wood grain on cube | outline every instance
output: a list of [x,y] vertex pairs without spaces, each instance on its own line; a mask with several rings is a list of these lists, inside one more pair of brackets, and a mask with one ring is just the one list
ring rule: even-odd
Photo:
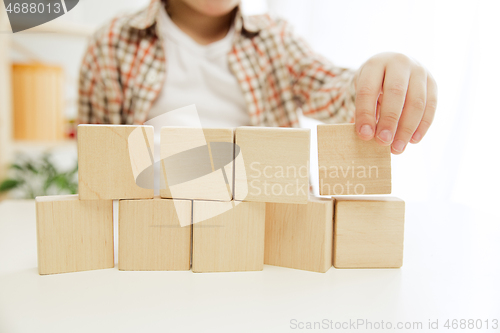
[[308,168],[310,145],[310,129],[248,127],[238,127],[236,131],[236,151],[240,150],[241,157],[245,163],[238,164],[238,156],[236,156],[235,175],[235,200],[263,202],[294,203],[307,203],[309,190]]
[[[123,270],[190,270],[191,245],[191,235],[192,229],[190,224],[192,203],[188,200],[176,200],[155,198],[146,200],[119,200],[119,242],[118,269]],[[181,220],[185,220],[182,224],[187,226],[181,227]]]
[[[153,153],[154,145],[153,126],[105,125],[78,125],[78,134],[79,195],[82,200],[105,199],[130,199],[153,198],[154,190],[152,185],[153,173],[153,168],[147,168],[153,164]],[[136,185],[136,179],[139,175],[144,178],[149,178],[151,183],[148,189]]]
[[[193,272],[220,272],[243,271],[257,271],[263,269],[264,259],[265,213],[265,203],[255,202],[235,202],[235,206],[216,216],[201,222],[193,224],[193,255],[192,268]],[[213,210],[220,211],[219,206],[227,206],[227,202],[203,201],[193,201],[193,219],[197,220],[197,215],[204,214],[211,216],[207,211]]]
[[391,193],[391,154],[390,147],[380,146],[375,140],[363,141],[357,136],[354,124],[341,124],[337,125],[318,125],[318,152],[319,174],[320,183],[319,188],[321,195],[352,195],[375,194],[386,194]]
[[265,264],[319,272],[327,272],[332,266],[333,220],[333,199],[321,198],[310,198],[308,205],[297,204],[267,203],[266,208],[265,258]]
[[161,197],[168,198],[228,201],[232,200],[233,186],[233,179],[234,133],[232,128],[213,128],[163,127],[161,131],[161,178],[162,182]]
[[39,274],[52,274],[110,268],[114,267],[113,224],[113,209],[111,200],[95,200],[85,201],[79,200],[77,195],[37,197],[36,202],[38,256],[38,266]]
[[333,265],[337,268],[398,268],[402,266],[403,258],[404,224],[405,204],[403,200],[392,197],[335,197],[334,246],[334,256]]

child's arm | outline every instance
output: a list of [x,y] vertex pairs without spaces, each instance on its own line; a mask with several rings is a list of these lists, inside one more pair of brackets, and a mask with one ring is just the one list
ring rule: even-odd
[[80,124],[122,124],[122,115],[121,117],[123,94],[122,89],[118,77],[119,70],[117,60],[109,55],[113,53],[113,44],[109,40],[109,32],[111,28],[112,24],[107,24],[93,35],[85,52],[80,69],[78,99],[78,117],[77,122]]
[[78,100],[78,116],[77,123],[82,124],[86,124],[99,123],[96,119],[96,113],[94,110],[96,107],[96,103],[99,104],[101,99],[95,92],[99,91],[103,92],[102,81],[99,69],[99,62],[97,55],[99,52],[98,40],[93,36],[84,55],[80,69]]

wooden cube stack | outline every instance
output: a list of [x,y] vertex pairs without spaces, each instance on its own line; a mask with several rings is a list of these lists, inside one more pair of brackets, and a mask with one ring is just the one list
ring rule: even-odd
[[112,199],[153,199],[154,187],[146,188],[137,185],[137,178],[147,184],[152,185],[153,176],[153,128],[149,126],[95,125],[79,125],[78,132],[79,194],[70,196],[49,196],[36,198],[37,222],[38,266],[40,274],[50,274],[81,271],[114,267],[113,212]]
[[[325,273],[333,265],[338,268],[389,268],[402,266],[404,202],[398,198],[364,196],[346,197],[339,194],[386,194],[391,192],[390,149],[357,139],[353,125],[318,125],[318,135],[321,195],[336,195],[329,198],[310,198],[309,193],[309,130],[299,129],[246,127],[205,129],[182,127],[163,127],[161,134],[161,161],[154,162],[153,128],[149,126],[93,125],[80,125],[78,129],[79,177],[79,196],[37,197],[38,258],[40,275],[114,267],[112,200],[119,200],[119,270],[191,270],[195,272],[225,272],[262,270],[266,264]],[[158,197],[154,197],[154,164],[159,165],[163,186]],[[347,189],[338,194],[340,186]]]
[[[192,264],[193,272],[262,271],[264,263],[264,248],[266,216],[266,202],[280,202],[307,203],[309,183],[308,171],[310,136],[309,130],[299,129],[240,127],[234,131],[234,147],[231,168],[226,168],[223,162],[212,168],[213,173],[225,168],[225,178],[233,170],[229,187],[233,190],[232,201],[217,200],[213,197],[203,201],[193,200],[193,247]],[[205,135],[209,148],[216,137],[223,137],[221,129],[208,133],[205,129]],[[171,132],[187,129],[162,129]]]
[[335,201],[333,253],[333,266],[337,268],[397,268],[402,266],[403,260],[404,214],[404,201],[398,198],[379,196],[370,196],[366,194],[391,194],[391,159],[390,147],[379,146],[375,141],[364,141],[358,138],[354,124],[343,124],[341,125],[318,125],[318,155],[320,182],[319,186],[321,195],[334,195]]

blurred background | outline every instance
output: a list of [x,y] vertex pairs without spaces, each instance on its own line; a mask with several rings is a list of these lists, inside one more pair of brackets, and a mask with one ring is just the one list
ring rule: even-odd
[[[242,6],[245,15],[268,13],[283,17],[294,25],[297,33],[308,41],[314,50],[341,66],[356,68],[374,54],[387,51],[400,52],[412,57],[427,67],[433,74],[439,86],[438,109],[434,124],[421,144],[409,146],[403,155],[393,157],[393,193],[409,202],[438,203],[446,202],[479,210],[497,219],[500,215],[496,207],[500,185],[498,149],[496,140],[500,121],[500,108],[496,98],[500,90],[500,2],[495,0],[464,1],[422,0],[345,1],[333,0],[243,0]],[[71,193],[76,191],[76,145],[74,141],[79,66],[89,37],[98,27],[117,14],[136,11],[146,6],[150,0],[80,0],[78,6],[67,14],[53,21],[27,31],[12,34],[2,4],[0,18],[0,180],[10,179],[4,186],[3,197],[30,197],[39,194]],[[302,117],[302,125],[313,129],[311,160],[312,178],[317,177],[317,158],[314,129],[316,122]]]

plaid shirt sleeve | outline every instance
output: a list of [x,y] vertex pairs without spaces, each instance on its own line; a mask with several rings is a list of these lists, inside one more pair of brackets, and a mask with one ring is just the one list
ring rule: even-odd
[[91,50],[96,48],[96,40],[91,40],[85,53],[83,59],[80,69],[78,93],[78,117],[77,122],[81,124],[88,124],[93,117],[92,110],[93,109],[91,101],[93,92],[99,82],[98,72],[96,72],[92,52]]
[[313,52],[304,40],[295,36],[289,24],[282,20],[279,25],[282,25],[281,34],[285,49],[287,53],[287,66],[292,78],[292,88],[293,94],[304,115],[310,117],[329,123],[345,123],[354,121],[355,99],[354,77],[355,71],[348,69],[337,67],[326,59]]
[[117,18],[96,32],[90,40],[82,61],[79,78],[78,111],[78,123],[89,124],[118,124],[122,123],[121,109],[122,109],[122,97],[123,93],[118,76],[118,64],[113,56],[115,39],[113,33],[113,26]]

